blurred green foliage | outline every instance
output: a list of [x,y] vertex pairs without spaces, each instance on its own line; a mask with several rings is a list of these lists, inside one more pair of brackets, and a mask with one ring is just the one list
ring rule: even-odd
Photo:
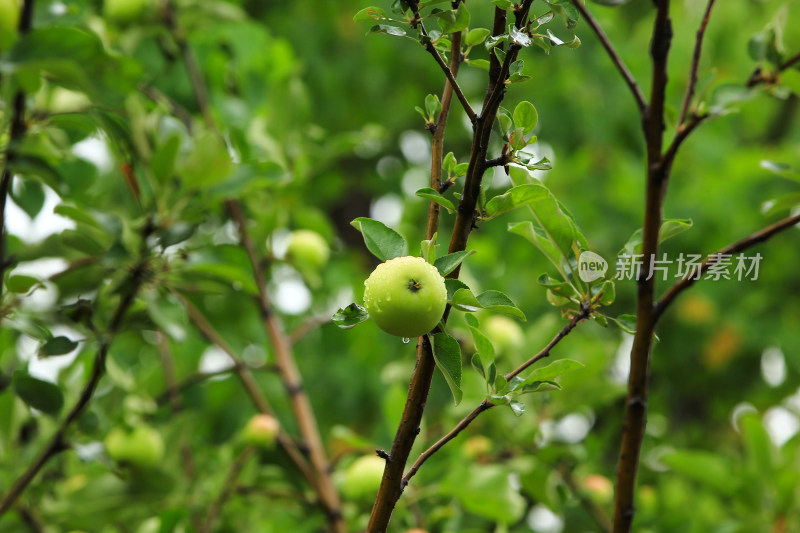
[[[405,400],[415,349],[367,322],[348,332],[327,320],[337,308],[362,300],[364,280],[377,262],[349,222],[358,217],[376,217],[399,232],[418,255],[429,204],[414,192],[428,185],[430,136],[414,108],[442,91],[444,76],[429,55],[409,40],[366,33],[370,24],[352,22],[363,2],[177,0],[116,13],[98,0],[40,0],[35,3],[34,30],[8,46],[0,39],[2,144],[14,153],[13,213],[7,210],[9,268],[0,313],[0,495],[33,460],[79,395],[136,262],[148,257],[145,281],[110,351],[105,376],[88,408],[66,435],[70,448],[52,460],[0,523],[3,532],[29,531],[32,519],[50,531],[193,532],[219,494],[229,467],[242,448],[240,432],[255,411],[239,382],[225,372],[183,389],[180,410],[170,408],[163,359],[170,359],[178,382],[228,363],[191,322],[171,288],[188,296],[252,370],[288,434],[299,434],[283,384],[274,370],[275,352],[261,327],[252,269],[222,202],[230,196],[242,200],[278,313],[287,331],[306,331],[292,346],[338,479],[357,456],[390,446]],[[638,494],[638,532],[738,532],[799,530],[800,321],[797,232],[795,228],[756,249],[763,256],[758,280],[701,282],[679,299],[660,325],[652,362],[652,392]],[[392,532],[417,526],[437,532],[595,531],[596,527],[571,485],[610,512],[609,494],[586,480],[614,479],[623,408],[627,334],[586,320],[550,356],[577,360],[584,366],[557,379],[563,390],[525,396],[526,414],[493,408],[426,463],[408,487],[393,518]],[[554,169],[535,173],[574,218],[591,248],[610,262],[641,224],[645,167],[636,103],[584,21],[568,29],[559,19],[551,29],[564,42],[578,34],[581,48],[524,49],[526,82],[509,86],[505,109],[530,100],[538,113],[536,156],[550,158]],[[693,221],[693,227],[663,244],[668,256],[709,253],[785,215],[798,201],[765,212],[764,203],[797,192],[797,183],[763,168],[764,159],[800,168],[799,70],[793,70],[701,126],[685,145],[675,163],[664,216]],[[536,279],[554,270],[534,245],[507,231],[508,224],[531,218],[522,209],[480,224],[471,237],[461,276],[475,294],[496,289],[508,295],[526,315],[522,341],[497,352],[497,372],[508,372],[541,349],[566,322]],[[696,101],[712,107],[743,86],[759,64],[766,72],[800,50],[800,1],[749,0],[718,5],[708,26]],[[309,488],[281,451],[265,451],[246,465],[215,531],[318,531],[326,524]],[[454,405],[448,385],[437,372],[412,460],[485,398],[486,386],[469,363],[476,346],[463,313],[454,313],[447,330],[460,342],[464,366],[461,404]],[[617,8],[589,5],[647,94],[652,2],[635,0]],[[114,465],[100,444],[113,427],[145,423],[159,430],[167,446],[160,467],[140,472]],[[674,31],[667,97],[674,130],[704,2],[673,1]],[[329,263],[317,276],[304,275],[283,259],[287,236],[296,229],[314,229],[333,247]],[[444,149],[462,162],[468,160],[471,125],[454,101]],[[28,131],[17,146],[7,146],[13,96],[20,89],[28,95]],[[465,63],[458,80],[476,109],[485,91],[485,70]],[[189,50],[207,87],[210,115],[204,119],[183,54]],[[610,317],[634,312],[635,282],[619,281]],[[352,531],[364,529],[370,501],[347,501],[343,510]],[[490,26],[493,4],[470,1],[471,27]],[[490,196],[505,192],[510,183],[500,167],[491,175]],[[56,224],[56,233],[32,238],[34,223]],[[439,242],[446,243],[453,217],[443,214]],[[485,48],[476,45],[469,59],[488,59]],[[490,154],[499,155],[503,143],[494,137]],[[172,8],[177,32],[165,23]],[[549,8],[538,0],[533,9],[539,15]]]

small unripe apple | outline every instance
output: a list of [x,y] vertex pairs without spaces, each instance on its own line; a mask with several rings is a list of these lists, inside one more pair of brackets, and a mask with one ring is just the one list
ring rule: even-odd
[[426,530],[419,528],[414,528],[406,531],[405,533],[428,533],[427,530]]
[[592,498],[599,503],[609,503],[612,499],[614,490],[612,482],[607,477],[597,474],[592,474],[583,479],[581,484],[586,491],[591,494]]
[[344,473],[343,481],[341,487],[342,493],[349,499],[356,500],[372,498],[377,492],[380,486],[385,466],[385,460],[375,455],[361,456],[348,466]]
[[244,430],[244,438],[246,442],[264,449],[273,448],[280,430],[280,422],[274,417],[267,414],[257,414],[251,418]]
[[120,427],[116,427],[109,432],[104,441],[108,455],[117,462],[141,468],[153,468],[161,462],[164,454],[164,443],[160,434],[154,429],[144,424],[131,429]]
[[104,0],[103,5],[103,13],[108,19],[121,24],[133,23],[144,19],[154,9],[155,5],[153,0]]
[[513,320],[504,316],[492,315],[483,322],[483,331],[492,342],[497,352],[502,353],[507,353],[512,352],[521,346],[524,339],[524,335],[519,325]]
[[0,0],[0,51],[8,49],[16,38],[17,34],[21,3],[16,0]]
[[326,265],[330,254],[330,250],[327,241],[319,234],[310,230],[296,230],[289,236],[286,258],[296,267],[301,271],[317,271]]
[[365,283],[364,304],[370,316],[380,328],[389,334],[405,338],[417,337],[430,332],[439,323],[445,310],[447,299],[447,292],[444,279],[435,267],[422,258],[407,256],[391,259],[377,266]]
[[491,440],[482,435],[477,435],[470,438],[464,442],[463,449],[464,453],[471,459],[475,459],[486,456],[491,452],[492,446]]

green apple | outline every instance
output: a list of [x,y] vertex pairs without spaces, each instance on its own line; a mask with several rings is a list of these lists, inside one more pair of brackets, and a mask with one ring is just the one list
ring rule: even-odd
[[330,254],[330,250],[327,242],[322,236],[315,232],[310,230],[296,230],[289,236],[286,258],[296,267],[302,272],[307,271],[317,271],[326,265]]
[[429,332],[439,323],[445,310],[447,299],[447,292],[444,279],[435,267],[422,258],[407,256],[388,260],[377,267],[365,282],[364,304],[370,316],[380,328],[389,334],[405,338],[417,337]]
[[103,5],[103,13],[108,19],[121,24],[126,24],[139,21],[147,17],[156,6],[153,0],[104,0]]
[[251,418],[244,430],[244,439],[249,444],[257,446],[263,449],[273,448],[280,430],[280,422],[274,417],[267,414],[257,414]]
[[492,451],[492,441],[488,438],[482,435],[476,435],[465,441],[462,449],[468,458],[473,459],[485,458]]
[[344,473],[341,490],[345,497],[352,500],[362,500],[372,498],[377,492],[380,486],[385,466],[385,460],[375,455],[361,456],[348,466]]
[[154,428],[144,425],[131,428],[116,427],[109,432],[104,441],[105,446],[109,456],[117,462],[141,468],[153,468],[161,462],[164,454],[164,443],[160,434]]
[[16,0],[0,0],[0,51],[9,49],[16,38],[18,30],[18,24],[20,13],[20,9],[21,3]]
[[495,348],[498,353],[509,353],[514,351],[522,345],[524,338],[522,330],[516,322],[508,317],[496,315],[492,315],[483,322],[483,331],[492,342]]
[[612,500],[614,491],[613,485],[610,479],[602,475],[596,474],[591,474],[584,478],[581,484],[586,491],[590,494],[595,501],[602,504],[607,504]]

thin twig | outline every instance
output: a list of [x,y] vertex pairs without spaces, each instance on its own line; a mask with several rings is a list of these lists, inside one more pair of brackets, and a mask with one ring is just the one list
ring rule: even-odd
[[753,246],[766,241],[777,234],[800,223],[800,213],[783,219],[736,242],[710,255],[699,265],[694,268],[668,289],[656,303],[654,317],[656,321],[660,318],[665,310],[670,306],[677,296],[700,280],[702,275],[721,260],[721,256],[729,255],[741,252]]
[[[442,168],[444,152],[444,138],[454,89],[454,85],[448,79],[443,90],[441,102],[442,109],[437,118],[434,128],[431,153],[431,173],[430,186],[435,190],[440,190],[442,185]],[[461,31],[452,35],[450,63],[450,70],[454,76],[457,75],[461,61]],[[426,239],[432,239],[434,234],[438,233],[438,226],[440,207],[438,203],[430,201],[428,220],[426,231]]]
[[228,472],[221,491],[219,495],[209,508],[201,533],[212,533],[214,525],[218,519],[226,502],[235,491],[238,479],[248,460],[252,457],[256,449],[252,446],[247,446],[242,452],[233,462]]
[[170,0],[166,5],[164,11],[164,21],[180,51],[194,92],[197,103],[207,127],[214,132],[222,140],[222,135],[214,119],[209,100],[208,92],[202,71],[191,49],[184,33],[177,23],[177,7],[174,2]]
[[[254,405],[260,413],[269,414],[274,416],[274,412],[259,388],[248,368],[241,359],[233,350],[199,310],[186,297],[171,288],[172,293],[181,301],[190,319],[206,338],[225,352],[233,363],[232,371],[236,374]],[[281,432],[278,436],[277,441],[310,484],[314,490],[318,490],[316,475],[295,442],[288,434]]]
[[[457,436],[483,412],[497,405],[485,399],[445,435],[423,452],[419,456],[403,478],[403,486],[407,485],[410,480],[418,471],[421,466],[442,447]],[[579,322],[589,316],[590,312],[589,307],[583,307],[581,311],[574,316],[538,353],[504,376],[507,382],[538,361],[550,355],[552,349],[568,335],[572,332]]]
[[287,335],[289,342],[293,345],[312,331],[323,325],[331,322],[331,317],[327,315],[322,316],[317,316],[305,321]]
[[557,469],[563,480],[584,509],[600,528],[604,533],[611,533],[612,529],[612,525],[611,520],[607,513],[590,497],[585,492],[578,484],[574,478],[571,469],[566,465],[562,463]]
[[616,50],[598,22],[587,10],[580,0],[572,0],[573,5],[577,8],[594,32],[614,64],[617,68],[628,86],[634,98],[639,109],[640,113],[644,113],[647,106],[647,102],[635,79]]
[[709,0],[702,20],[697,32],[690,70],[689,78],[679,117],[678,124],[682,125],[686,119],[687,115],[694,93],[698,79],[698,72],[705,32],[709,22],[711,12],[715,4],[715,0]]
[[772,84],[778,80],[780,73],[781,73],[790,68],[800,61],[800,51],[780,64],[775,71],[768,73],[764,73],[760,67],[751,75],[746,85],[748,87],[753,87],[762,83]]
[[577,326],[579,322],[587,318],[591,314],[591,309],[588,305],[583,305],[580,311],[573,316],[567,324],[562,327],[562,328],[540,352],[530,358],[515,369],[504,376],[505,380],[509,381],[540,360],[549,356],[552,349]]
[[261,314],[263,328],[270,339],[275,350],[277,364],[285,387],[289,395],[293,411],[317,477],[319,496],[326,512],[329,523],[334,532],[342,533],[346,531],[346,525],[340,509],[340,497],[330,475],[330,466],[311,403],[304,389],[303,381],[292,352],[291,343],[271,306],[266,290],[266,284],[258,257],[247,230],[247,223],[239,203],[233,200],[226,200],[226,207],[237,225],[241,244],[249,258],[258,290],[257,302]]
[[[431,41],[419,13],[417,1],[408,2],[414,13],[420,31],[427,40],[425,46],[426,51],[431,54],[444,73],[456,94],[470,121],[474,124],[477,118],[476,114],[469,103],[455,77],[457,72],[452,67],[454,59],[452,55],[455,55],[455,61],[457,65],[461,62],[460,35],[460,31],[458,34],[458,47],[451,46],[451,67],[447,65]],[[452,34],[454,40],[457,34]]]

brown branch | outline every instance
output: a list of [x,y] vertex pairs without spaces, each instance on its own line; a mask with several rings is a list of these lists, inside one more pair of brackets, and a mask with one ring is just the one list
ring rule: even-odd
[[[172,293],[180,300],[186,310],[189,317],[198,329],[211,343],[216,345],[226,353],[233,363],[231,370],[236,374],[255,407],[260,413],[274,415],[273,411],[246,365],[199,310],[186,297],[171,288]],[[282,431],[278,436],[277,442],[285,451],[289,457],[314,490],[318,490],[317,478],[304,456],[292,438]]]
[[[195,372],[190,374],[181,381],[174,384],[174,386],[168,386],[155,400],[159,406],[171,401],[171,397],[173,393],[179,394],[188,389],[198,384],[213,378],[233,373],[235,373],[235,365],[215,371],[207,372]],[[247,367],[252,371],[261,370],[269,372],[277,371],[277,368],[272,365],[265,365],[259,368]]]
[[[2,299],[5,271],[14,261],[6,256],[6,238],[5,209],[13,178],[13,172],[11,168],[16,157],[16,147],[26,132],[27,126],[25,119],[26,109],[26,94],[20,89],[14,94],[10,129],[5,160],[5,165],[0,176],[0,300]],[[21,8],[18,29],[20,36],[28,33],[32,25],[32,20],[34,5],[34,0],[25,0]],[[0,321],[3,317],[0,313]]]
[[119,303],[110,323],[106,334],[101,337],[99,348],[94,359],[89,380],[81,392],[78,400],[61,423],[49,442],[20,477],[13,484],[0,501],[0,518],[7,511],[51,458],[67,448],[65,437],[68,429],[86,409],[101,379],[105,373],[106,361],[113,337],[117,333],[128,310],[132,304],[143,281],[148,267],[147,261],[143,261],[132,267],[128,280],[128,286]]
[[631,362],[625,416],[617,470],[615,492],[614,533],[630,533],[634,516],[634,492],[646,420],[650,355],[655,324],[654,311],[655,276],[653,276],[653,262],[658,250],[658,239],[662,218],[662,207],[672,162],[662,159],[664,123],[664,104],[667,81],[667,62],[672,36],[672,31],[669,13],[670,0],[656,0],[657,9],[650,51],[652,59],[652,82],[650,104],[645,110],[642,121],[647,153],[647,176],[642,250],[645,264],[638,280],[637,293],[637,317],[636,330],[630,358]]
[[697,32],[690,70],[689,79],[681,108],[678,122],[679,126],[685,122],[698,79],[698,72],[705,32],[709,22],[711,12],[715,4],[715,0],[709,0],[702,20]]
[[800,223],[800,213],[783,219],[736,242],[710,255],[699,265],[670,287],[655,304],[654,320],[658,321],[663,313],[681,293],[696,283],[709,268],[720,261],[720,255],[728,255],[741,252],[753,246],[766,241],[777,234]]
[[[431,174],[430,184],[433,189],[439,191],[442,185],[442,167],[444,152],[444,138],[455,85],[448,80],[443,90],[441,102],[442,109],[435,124],[432,143]],[[450,64],[449,71],[457,75],[461,61],[461,48],[462,32],[452,34]],[[431,201],[429,207],[429,212],[426,233],[426,239],[432,239],[434,234],[438,233],[438,226],[440,207],[438,203]]]
[[190,47],[185,34],[179,26],[177,20],[177,7],[174,2],[169,0],[164,9],[164,21],[181,53],[197,103],[207,127],[218,135],[222,140],[222,135],[214,119],[209,100],[208,92],[202,71]]
[[747,87],[753,87],[762,83],[772,84],[778,80],[780,73],[794,66],[795,64],[800,63],[800,51],[780,64],[775,71],[765,74],[760,67],[752,74],[746,84]]
[[447,65],[431,41],[427,31],[421,19],[418,8],[418,2],[410,0],[409,4],[415,16],[415,23],[419,28],[421,33],[426,39],[424,46],[427,52],[431,54],[444,73],[448,81],[451,88],[451,92],[455,91],[456,95],[473,125],[477,119],[477,115],[469,103],[460,86],[456,81],[457,69],[462,59],[461,45],[461,32],[452,34],[450,66]]
[[580,0],[572,0],[573,5],[579,10],[583,17],[590,26],[596,35],[612,61],[617,68],[630,90],[635,100],[640,113],[644,114],[647,107],[647,102],[635,79],[616,50],[598,22],[587,10]]
[[219,495],[209,508],[207,515],[200,533],[212,533],[214,525],[218,519],[226,502],[235,491],[238,479],[247,462],[255,454],[255,448],[249,445],[233,462],[228,472],[221,491]]
[[574,478],[571,469],[566,465],[562,463],[557,469],[563,480],[577,499],[583,508],[595,522],[602,531],[606,533],[611,533],[612,529],[611,519],[601,507],[590,497],[585,492],[578,484]]
[[178,103],[165,94],[157,88],[151,85],[141,84],[138,89],[153,102],[162,104],[168,107],[173,114],[183,123],[189,133],[193,131],[194,120],[190,112]]
[[485,399],[451,429],[451,430],[418,456],[418,457],[403,477],[403,485],[407,485],[412,477],[416,474],[425,462],[449,442],[455,438],[482,413],[496,406],[497,405]]
[[330,475],[330,466],[311,403],[304,389],[303,381],[292,352],[291,343],[271,306],[266,290],[266,282],[253,244],[247,230],[247,222],[239,204],[233,200],[226,200],[226,206],[239,229],[240,241],[249,258],[258,290],[257,302],[262,318],[262,325],[275,350],[277,364],[285,387],[289,395],[293,411],[317,477],[319,496],[327,514],[329,524],[335,532],[346,532],[346,526],[340,507],[340,497]]
[[331,322],[331,317],[327,315],[314,317],[301,324],[292,331],[288,333],[288,341],[293,345],[312,331],[323,325]]
[[[403,472],[417,435],[427,399],[435,366],[430,340],[425,336],[420,338],[417,345],[417,365],[412,377],[402,417],[395,435],[380,487],[374,504],[367,529],[367,533],[384,533],[388,526],[393,510],[405,487]],[[449,246],[449,253],[465,250],[469,235],[474,226],[475,214],[491,131],[499,105],[505,92],[505,79],[494,80],[490,74],[490,81],[481,115],[474,121],[473,137],[468,168]],[[515,25],[519,29],[525,25],[532,0],[526,0],[515,12]],[[516,51],[509,50],[505,60],[516,58]],[[460,267],[451,272],[449,277],[457,279]],[[497,23],[498,17],[496,9],[495,29],[502,32]],[[448,306],[442,321],[446,322],[449,312]],[[429,218],[429,226],[426,230],[426,235],[432,235]]]

